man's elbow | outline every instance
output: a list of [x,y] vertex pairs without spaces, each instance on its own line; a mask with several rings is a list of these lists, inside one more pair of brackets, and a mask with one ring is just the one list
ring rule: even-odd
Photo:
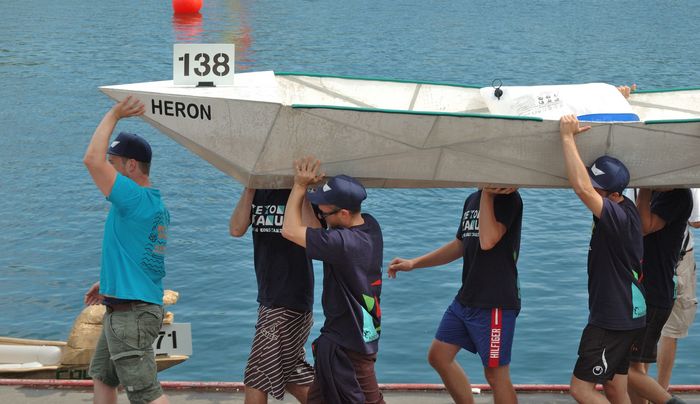
[[237,237],[235,238],[241,237],[246,234],[247,228],[243,228],[239,226],[230,226],[229,230],[232,237]]
[[282,237],[286,238],[284,239],[292,240],[293,234],[289,227],[287,226],[283,226],[281,232]]
[[86,154],[83,159],[83,163],[86,167],[90,168],[91,167],[95,167],[97,163],[97,161],[94,156],[89,156],[91,155]]
[[283,226],[281,233],[282,237],[292,242],[293,243],[305,248],[306,246],[306,227],[302,226],[297,227],[291,226]]

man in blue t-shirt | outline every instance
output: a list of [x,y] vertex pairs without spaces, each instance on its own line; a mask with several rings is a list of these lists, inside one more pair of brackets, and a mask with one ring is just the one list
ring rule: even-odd
[[[318,174],[320,162],[308,157],[295,162],[296,175],[285,213],[282,235],[289,240],[305,248],[309,258],[324,261],[324,272],[322,302],[325,319],[320,335],[313,343],[315,362],[315,379],[309,390],[308,403],[384,403],[383,396],[379,390],[374,369],[381,329],[380,297],[382,278],[383,239],[379,224],[371,215],[361,212],[361,203],[367,196],[363,186],[354,178],[343,175],[333,177],[315,190],[307,193],[308,186],[323,179]],[[305,226],[302,221],[302,203],[304,196],[319,208],[319,218],[326,221],[328,229],[315,229]]]
[[[582,334],[570,388],[571,394],[579,403],[628,403],[629,399],[627,388],[630,357],[630,346],[646,324],[646,305],[641,284],[643,248],[641,219],[635,205],[622,194],[630,179],[629,172],[622,162],[610,156],[601,156],[587,169],[580,156],[574,139],[576,135],[589,130],[591,126],[581,127],[575,115],[566,115],[560,119],[560,134],[568,179],[576,194],[593,214],[594,226],[589,247],[588,266],[589,320]],[[595,390],[595,384],[602,384],[607,400]],[[668,395],[669,403],[683,402]]]
[[123,385],[130,402],[168,403],[157,379],[155,357],[152,345],[158,335],[163,319],[163,294],[162,279],[165,275],[164,258],[170,217],[158,190],[151,187],[149,175],[152,151],[149,144],[138,135],[122,132],[110,144],[109,139],[119,119],[144,114],[144,105],[137,100],[129,97],[112,107],[96,128],[84,157],[84,163],[97,187],[112,205],[105,224],[100,280],[89,289],[84,298],[86,304],[105,304],[106,308],[101,335],[91,361],[89,373],[94,382],[95,402],[116,402],[118,385]]
[[645,288],[647,308],[646,326],[643,332],[639,333],[632,346],[629,379],[629,392],[633,404],[643,403],[647,400],[654,402],[666,402],[671,396],[656,380],[647,375],[649,364],[657,361],[657,346],[664,326],[672,311],[676,295],[675,280],[675,270],[679,260],[688,220],[693,206],[692,194],[688,188],[658,190],[640,189],[636,199],[644,236],[644,251],[642,284]]
[[[230,235],[241,238],[252,225],[254,261],[258,290],[258,316],[251,350],[244,373],[245,403],[266,403],[269,395],[282,401],[286,390],[301,402],[306,402],[309,386],[313,379],[313,368],[307,363],[304,347],[313,324],[312,312],[314,283],[313,268],[304,248],[282,237],[281,232],[290,189],[251,189],[245,188],[230,218]],[[309,203],[305,201],[303,210],[304,222],[309,227],[321,227],[316,219]]]
[[388,276],[395,279],[397,272],[442,265],[463,257],[462,285],[455,299],[445,312],[429,351],[428,358],[430,364],[438,372],[454,401],[458,403],[474,403],[469,379],[455,358],[461,348],[480,355],[487,381],[492,388],[495,403],[517,403],[517,397],[510,378],[509,366],[516,320],[521,306],[517,264],[519,253],[523,207],[520,195],[515,188],[482,188],[466,198],[455,239],[430,253],[413,259],[396,258],[391,261]]

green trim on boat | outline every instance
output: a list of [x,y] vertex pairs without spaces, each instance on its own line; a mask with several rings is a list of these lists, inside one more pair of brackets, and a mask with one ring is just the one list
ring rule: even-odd
[[322,105],[321,105],[293,104],[290,106],[295,109],[321,109],[344,110],[364,112],[372,112],[396,114],[421,115],[438,116],[464,117],[494,119],[518,120],[525,121],[535,121],[542,122],[543,118],[521,116],[499,115],[485,114],[453,113],[443,112],[421,111],[396,110],[388,109],[380,109],[356,107]]
[[401,83],[435,85],[478,89],[482,88],[480,86],[468,85],[452,83],[424,81],[417,81],[394,79],[370,77],[349,76],[333,75],[310,73],[286,72],[276,72],[273,74],[280,76],[305,76],[309,77],[332,78],[355,80],[378,81]]
[[[481,86],[444,82],[407,80],[386,78],[374,77],[350,76],[313,73],[293,72],[274,72],[275,75],[282,76],[301,76],[327,78],[334,78],[354,80],[379,81],[402,83],[436,85],[457,87],[479,89],[483,87],[487,87],[489,85]],[[632,94],[660,93],[667,92],[692,91],[700,90],[700,87],[682,87],[678,88],[659,89],[643,90],[637,90]]]
[[664,89],[642,90],[638,90],[631,94],[635,94],[654,93],[670,92],[687,91],[691,91],[700,90],[700,87],[688,87],[684,88],[676,88]]
[[656,120],[644,121],[644,123],[648,125],[659,124],[663,124],[684,123],[693,123],[700,122],[700,118],[694,118],[693,119],[689,119],[667,120]]

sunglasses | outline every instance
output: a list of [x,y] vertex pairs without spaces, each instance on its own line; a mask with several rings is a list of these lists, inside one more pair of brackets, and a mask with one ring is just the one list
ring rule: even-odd
[[319,210],[317,213],[317,217],[321,220],[325,220],[326,218],[335,214],[341,211],[342,209],[343,208],[338,208],[330,212],[324,212]]

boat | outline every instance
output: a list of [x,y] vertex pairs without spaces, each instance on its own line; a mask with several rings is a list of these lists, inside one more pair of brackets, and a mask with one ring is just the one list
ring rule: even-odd
[[[44,362],[35,360],[34,361],[15,364],[0,363],[0,379],[92,379],[88,374],[89,363],[73,364],[63,364],[59,362],[63,350],[67,348],[67,342],[63,341],[41,340],[5,337],[0,337],[0,355],[14,350],[16,356],[25,356],[29,355],[34,359],[50,359]],[[181,363],[188,359],[188,355],[156,355],[157,368],[159,372]]]
[[[557,120],[530,116],[491,114],[479,87],[453,84],[263,71],[236,73],[233,86],[204,87],[175,86],[171,80],[108,86],[99,88],[116,101],[133,95],[147,106],[143,119],[194,153],[246,186],[254,188],[289,188],[293,182],[292,160],[311,154],[321,160],[326,175],[346,174],[356,177],[369,187],[460,187],[471,186],[568,187]],[[700,187],[700,88],[634,92],[628,101],[639,122],[591,122],[592,129],[576,138],[583,162],[590,165],[599,155],[608,154],[623,160],[631,172],[630,187]]]
[[[91,379],[88,374],[89,364],[102,331],[102,321],[106,309],[104,305],[91,305],[84,308],[76,318],[66,341],[41,340],[0,336],[0,379]],[[190,323],[174,323],[174,314],[166,311],[159,335],[153,345],[157,368],[159,372],[186,361],[192,353],[191,328]],[[179,298],[179,293],[165,289],[163,299],[164,306],[174,305]]]

